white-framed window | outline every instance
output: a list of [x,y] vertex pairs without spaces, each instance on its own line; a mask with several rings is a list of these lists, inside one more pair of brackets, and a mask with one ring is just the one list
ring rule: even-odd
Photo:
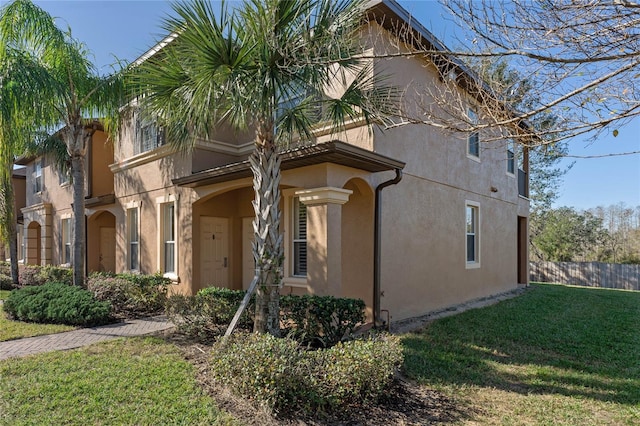
[[59,182],[60,186],[64,186],[69,184],[70,182],[70,169],[64,170],[61,167],[58,171]]
[[292,232],[291,236],[292,260],[292,268],[291,275],[297,277],[307,277],[307,209],[305,205],[299,201],[299,197],[292,197]]
[[140,271],[139,248],[139,210],[137,207],[127,208],[127,253],[128,269],[132,271]]
[[71,218],[63,218],[61,221],[61,264],[71,264],[71,260],[72,248],[71,244],[72,238],[72,223]]
[[465,204],[465,221],[466,239],[465,243],[466,261],[467,267],[479,267],[480,263],[480,204],[468,201]]
[[165,144],[164,132],[163,128],[158,126],[156,122],[152,120],[140,120],[139,118],[136,122],[136,142],[135,144],[136,154],[143,153],[157,148]]
[[176,226],[175,203],[171,202],[167,203],[161,204],[161,239],[162,243],[161,252],[162,271],[166,274],[176,274]]
[[[480,142],[479,133],[476,131],[470,133],[468,137],[467,144],[467,152],[468,156],[478,158],[480,157]],[[474,125],[478,123],[478,118],[476,112],[470,108],[466,111],[471,125]]]
[[43,173],[42,173],[44,165],[44,158],[40,158],[35,161],[34,178],[34,193],[38,193],[42,192],[43,188]]
[[507,156],[506,169],[507,173],[511,175],[515,175],[516,169],[516,143],[512,140],[507,140]]

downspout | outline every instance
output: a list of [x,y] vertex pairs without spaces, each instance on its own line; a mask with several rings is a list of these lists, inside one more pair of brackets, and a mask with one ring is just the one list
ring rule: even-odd
[[376,187],[375,192],[374,232],[374,273],[373,302],[374,326],[378,328],[381,324],[381,309],[380,305],[381,289],[380,277],[381,273],[381,216],[382,212],[381,195],[381,191],[388,186],[398,184],[402,178],[402,169],[395,168],[396,178],[381,183]]

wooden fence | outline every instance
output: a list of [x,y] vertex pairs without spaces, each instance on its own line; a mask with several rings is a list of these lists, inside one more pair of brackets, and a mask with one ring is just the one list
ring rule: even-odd
[[537,282],[557,283],[581,286],[631,290],[640,291],[640,265],[622,264],[612,264],[596,262],[530,262],[530,281]]

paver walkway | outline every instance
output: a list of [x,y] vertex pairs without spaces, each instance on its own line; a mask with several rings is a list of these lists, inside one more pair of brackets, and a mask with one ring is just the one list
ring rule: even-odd
[[0,342],[0,360],[14,357],[18,357],[45,352],[60,350],[67,350],[122,337],[131,337],[151,334],[169,329],[174,326],[163,315],[149,318],[130,320],[125,322],[90,328],[84,328],[67,332]]

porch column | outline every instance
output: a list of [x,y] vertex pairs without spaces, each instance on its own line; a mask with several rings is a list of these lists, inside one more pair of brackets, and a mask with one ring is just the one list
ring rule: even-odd
[[294,193],[307,208],[307,270],[308,284],[315,294],[322,295],[329,295],[340,297],[342,293],[342,243],[341,238],[342,232],[341,228],[342,222],[342,205],[347,202],[353,191],[340,188],[330,187],[317,188],[300,190]]

